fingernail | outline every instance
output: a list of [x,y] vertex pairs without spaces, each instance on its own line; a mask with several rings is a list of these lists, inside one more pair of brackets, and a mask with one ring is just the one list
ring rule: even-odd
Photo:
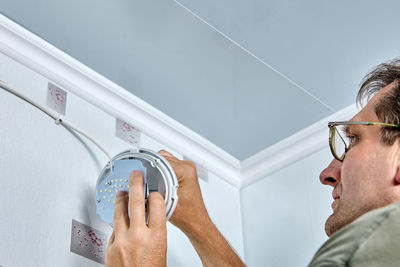
[[136,177],[141,175],[141,171],[136,170],[134,171],[133,172],[133,176],[135,176]]
[[119,191],[117,195],[117,197],[121,197],[125,195],[125,191]]

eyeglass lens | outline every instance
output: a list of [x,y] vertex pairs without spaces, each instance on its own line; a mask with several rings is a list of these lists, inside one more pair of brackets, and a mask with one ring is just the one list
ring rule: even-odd
[[344,127],[340,125],[338,126],[334,126],[332,130],[331,128],[332,134],[332,142],[333,148],[338,158],[343,159],[344,156],[346,151],[346,145],[348,145],[349,144],[348,139],[344,131]]

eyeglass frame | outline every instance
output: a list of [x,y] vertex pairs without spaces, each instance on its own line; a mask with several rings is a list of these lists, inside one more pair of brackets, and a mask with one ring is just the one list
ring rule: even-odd
[[342,163],[348,150],[348,147],[342,136],[338,133],[343,142],[345,146],[345,152],[343,153],[343,157],[341,158],[336,154],[335,147],[333,143],[333,136],[335,132],[336,130],[337,132],[336,126],[343,125],[365,125],[367,126],[376,125],[384,127],[391,127],[400,128],[400,125],[394,124],[390,124],[381,122],[377,122],[357,121],[338,121],[334,122],[328,122],[329,132],[329,144],[331,152],[335,159],[336,159]]

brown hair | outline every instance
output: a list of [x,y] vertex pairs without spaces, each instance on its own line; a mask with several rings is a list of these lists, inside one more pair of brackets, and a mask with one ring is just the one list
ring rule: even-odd
[[[376,93],[386,86],[393,83],[393,88],[386,93],[375,105],[375,112],[380,121],[383,122],[393,124],[400,124],[400,58],[393,59],[394,60],[378,65],[364,77],[359,91],[357,97],[357,102],[361,104],[365,98],[368,100]],[[392,145],[400,135],[400,128],[388,127],[382,127],[380,135],[382,142],[389,145]]]

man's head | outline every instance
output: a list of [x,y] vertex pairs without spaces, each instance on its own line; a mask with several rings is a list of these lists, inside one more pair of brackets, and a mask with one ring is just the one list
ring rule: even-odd
[[[363,214],[369,211],[400,200],[400,137],[400,128],[393,128],[377,126],[357,125],[350,125],[348,128],[352,143],[342,163],[335,158],[326,169],[321,172],[320,179],[322,183],[333,187],[333,194],[334,201],[332,205],[333,213],[326,221],[325,230],[328,236],[350,223]],[[400,59],[378,66],[365,77],[357,98],[360,103],[365,97],[369,100],[366,106],[350,120],[355,121],[382,122],[393,124],[400,124]]]

